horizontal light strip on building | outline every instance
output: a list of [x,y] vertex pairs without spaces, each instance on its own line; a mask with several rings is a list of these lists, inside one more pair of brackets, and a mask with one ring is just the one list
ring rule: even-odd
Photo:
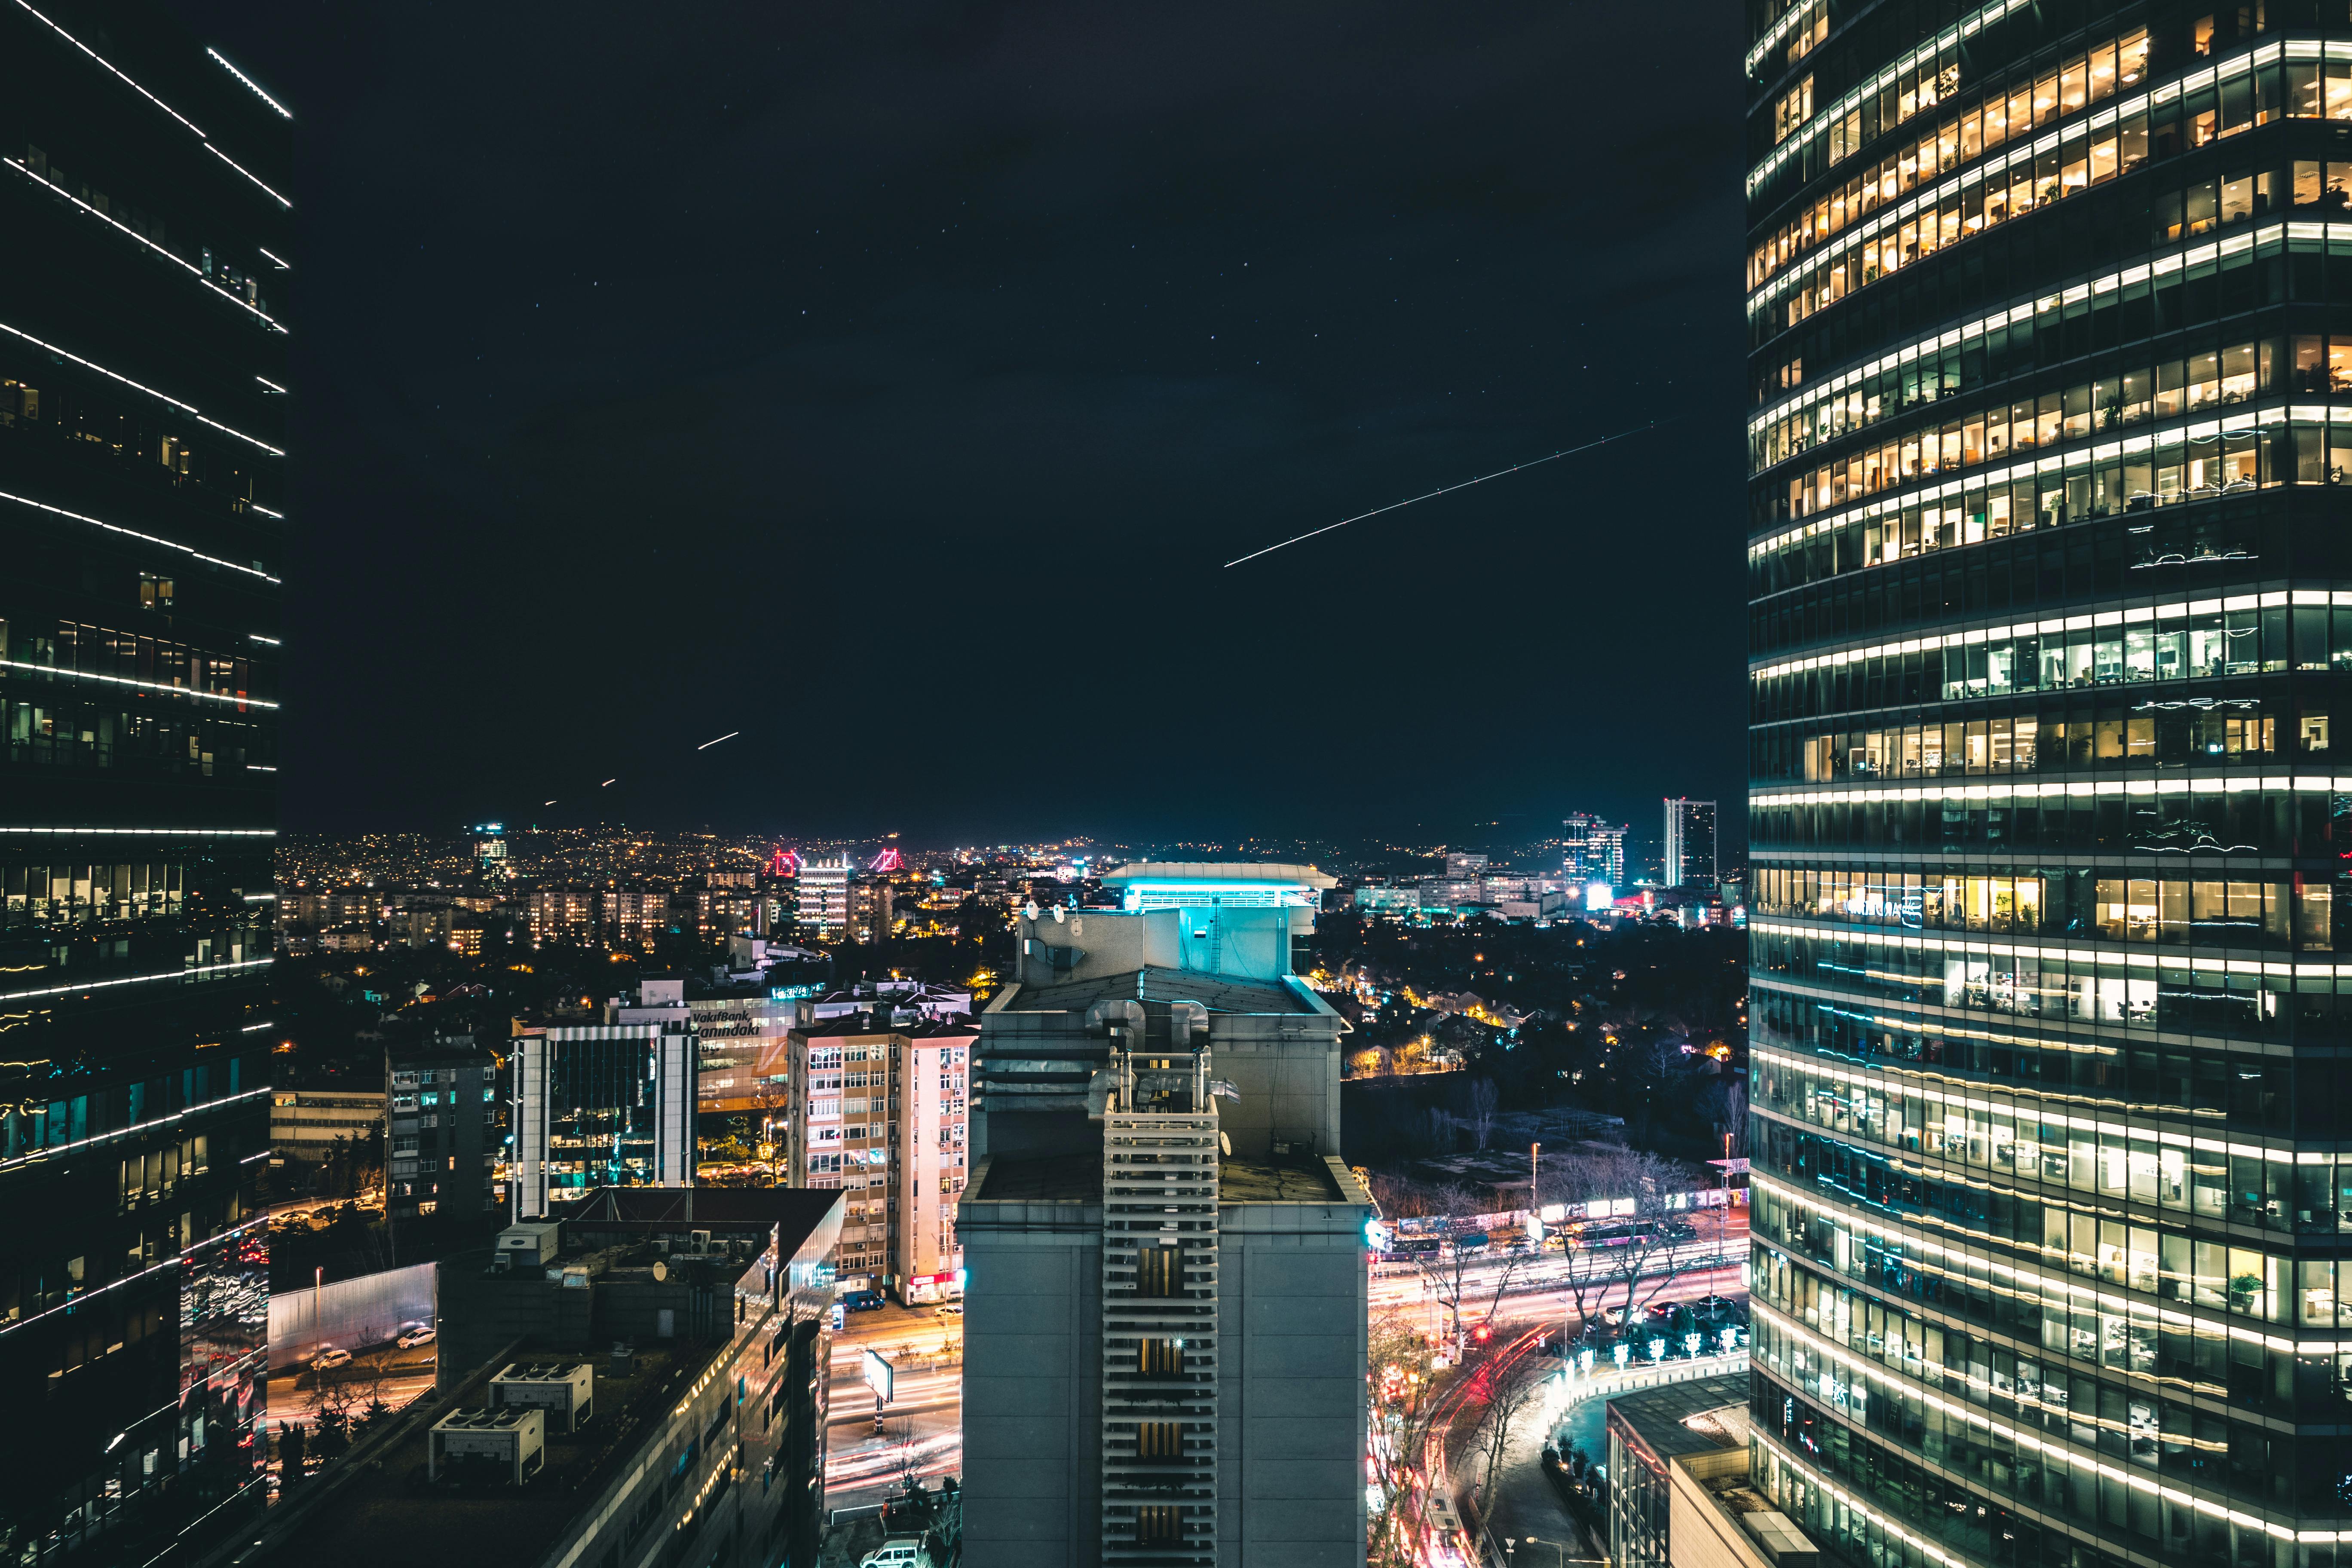
[[[1919,46],[1851,90],[1829,109],[1815,116],[1805,129],[1792,134],[1755,167],[1746,179],[1748,194],[1829,125],[1904,76],[1994,22],[2030,4],[2032,0],[1994,0],[1946,31],[1936,39]],[[1773,46],[1770,35],[1751,51],[1745,68],[1752,74],[1756,62]]]
[[131,985],[205,978],[234,973],[268,965],[274,960],[266,957],[229,963],[191,967],[152,974],[86,982],[76,984],[58,985],[0,994],[0,1003],[61,994],[72,994]]
[[189,546],[32,499],[0,491],[0,500],[29,508],[183,553],[194,559],[277,584],[281,581],[255,566],[239,564],[199,552]]
[[87,672],[18,660],[0,658],[0,668],[33,672],[48,678],[105,683],[154,692],[160,695],[181,697],[274,710],[279,707],[278,703],[234,693],[216,693],[160,682]]
[[42,22],[68,42],[200,138],[207,134],[190,121],[25,0],[16,0],[20,7]]
[[153,253],[193,275],[205,287],[258,319],[275,331],[284,334],[289,330],[265,311],[216,283],[193,264],[68,192],[65,188],[33,173],[18,158],[9,157],[0,160],[51,194],[61,197],[89,216],[98,218]]
[[152,388],[4,322],[0,322],[0,331],[129,387],[155,398],[191,416],[202,423],[277,457],[285,457],[284,450],[210,418],[192,405]]
[[231,62],[215,48],[208,47],[205,53],[226,70],[282,118],[290,121],[294,118],[289,110],[259,86],[256,81]]
[[274,837],[278,834],[276,828],[253,828],[188,826],[148,827],[144,826],[0,826],[0,835],[18,835],[60,837]]
[[[1757,437],[1782,419],[1843,394],[1858,384],[1917,359],[1925,353],[1959,346],[1992,330],[2032,318],[2038,311],[2046,311],[2210,262],[2282,237],[2352,239],[2352,225],[2298,221],[2292,224],[2273,222],[2241,234],[2183,247],[2180,250],[1979,318],[1922,338],[1822,382],[1820,385],[1781,401],[1749,421],[1748,434]],[[1751,547],[1751,553],[1785,541],[1786,537]],[[1863,427],[1835,433],[1826,440],[1858,433]],[[1801,454],[1793,453],[1779,461],[1790,461]]]
[[[1751,670],[1751,679],[1776,678],[1824,668],[1832,668],[1874,658],[2076,631],[2145,625],[2192,616],[2290,606],[2352,605],[2352,592],[2318,590],[2277,591],[2105,611],[1912,638],[1792,659]],[[2120,687],[2155,683],[2151,681],[2099,681],[2095,686]],[[2210,677],[2169,677],[2167,681],[2215,679]]]
[[[2227,1153],[2283,1163],[2318,1163],[2319,1155],[2302,1161],[2294,1147],[2279,1148],[2201,1138],[2092,1118],[2070,1116],[2056,1108],[2041,1089],[2028,1088],[2007,1091],[2024,1098],[2041,1122],[2122,1137],[2141,1136],[2174,1147],[2212,1153]],[[1860,1086],[1883,1082],[1871,1069],[1841,1068],[1825,1059],[1751,1047],[1751,1055],[1767,1063],[1809,1073],[1818,1079]],[[2018,1109],[2015,1100],[2007,1105],[1950,1089],[1936,1089],[1923,1086],[1918,1092],[1923,1100],[1988,1112]],[[1841,1135],[1772,1107],[1762,1106],[1759,1111],[1836,1137]],[[1884,1070],[1924,1074],[1922,1070],[1890,1060]],[[1882,1141],[1863,1139],[1875,1147],[1892,1147]]]
[[[1749,921],[1750,932],[1775,935],[1831,938],[1922,951],[1941,951],[1971,956],[2103,960],[2126,967],[2183,967],[2231,973],[2289,977],[2352,979],[2352,964],[2301,963],[2238,960],[2198,961],[2170,947],[2164,952],[2114,952],[2099,947],[2038,942],[2014,943],[1958,935],[1948,937],[1905,933],[1914,928],[1849,925],[1807,926],[1779,921]],[[1767,971],[1758,978],[1769,984],[1773,976]]]
[[[2352,422],[2352,405],[2335,407],[2323,404],[2288,404],[2283,400],[2264,407],[2223,415],[2200,410],[2200,418],[2171,420],[2119,438],[2099,441],[2081,437],[2064,444],[2066,450],[2000,467],[1978,466],[1962,478],[1919,477],[1921,482],[1891,488],[1871,500],[1853,502],[1800,529],[1787,531],[1761,548],[1750,546],[1750,558],[1844,526],[1901,511],[1908,506],[1944,501],[2095,464],[2118,463],[2126,458],[2152,452],[2162,438],[2174,438],[2181,442],[2211,440],[2291,422],[2313,425]],[[1919,560],[1965,546],[1956,543],[1905,555],[1901,560]],[[1882,560],[1835,575],[1847,579],[1873,567],[1896,563]],[[2042,531],[2029,527],[2012,530],[2011,537]],[[2274,480],[2264,489],[2291,488],[2283,480]],[[2169,505],[2182,504],[2190,499],[2185,494]],[[1988,540],[1966,541],[1969,546]]]
[[0,1162],[0,1170],[12,1169],[32,1162],[147,1132],[189,1118],[204,1115],[239,1102],[271,1092],[267,1085],[194,1105],[127,1127],[62,1144],[47,1146]]
[[[1874,238],[1957,193],[1983,183],[1987,176],[2023,164],[2030,168],[2039,153],[2058,152],[2062,142],[2087,142],[2090,132],[2224,79],[2247,75],[2259,66],[2278,62],[2284,52],[2280,43],[2270,43],[2216,66],[2093,112],[2085,121],[2048,132],[2030,143],[2013,144],[2008,153],[1984,155],[1967,168],[1958,169],[1867,221],[1849,227],[1832,239],[1812,248],[1803,261],[1793,261],[1748,294],[1748,311],[1751,316],[1828,263],[1838,259],[1867,239]],[[1847,110],[1848,101],[1860,102],[1858,90],[1827,114],[1819,114],[1809,124],[1816,131],[1834,125]],[[2087,183],[2046,203],[2037,202],[2032,212],[2091,190]],[[2327,52],[2335,58],[2352,58],[2352,45],[2336,45]],[[2313,41],[2295,58],[2318,58],[2321,47]],[[1963,234],[1954,244],[1974,237]]]
[[[2201,1319],[2079,1284],[2070,1273],[2043,1274],[1976,1257],[1962,1247],[1949,1247],[1917,1234],[1891,1227],[1849,1209],[1835,1194],[1801,1189],[1751,1174],[1751,1184],[1791,1203],[1815,1208],[1836,1203],[1846,1224],[1921,1254],[1924,1267],[1966,1278],[1973,1268],[1982,1268],[1988,1279],[1998,1275],[2013,1288],[2020,1281],[2123,1317],[2137,1316],[2174,1329],[2202,1321],[2241,1342],[2291,1352],[2305,1345],[2335,1352],[2339,1348],[2334,1342],[2301,1341]],[[2011,1248],[2021,1245],[2011,1239],[1942,1221],[1939,1229]],[[1834,1273],[1834,1267],[1809,1258],[1765,1237],[1758,1244],[1811,1267]],[[1957,1269],[1923,1261],[1927,1257],[1958,1258],[1962,1266]],[[2341,1345],[2342,1352],[2352,1354],[2352,1341]]]
[[267,1215],[259,1215],[188,1247],[170,1258],[76,1296],[59,1306],[0,1326],[0,1339],[53,1315],[84,1306],[100,1296],[145,1278],[180,1267],[201,1251],[213,1247],[266,1222]]

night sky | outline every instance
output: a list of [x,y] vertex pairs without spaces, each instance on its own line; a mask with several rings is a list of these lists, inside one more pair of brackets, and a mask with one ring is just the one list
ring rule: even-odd
[[[1739,15],[1733,5],[629,5],[183,1],[175,8],[297,113],[295,528],[289,563],[285,821],[290,828],[448,827],[474,819],[700,825],[813,837],[903,831],[919,844],[1032,836],[1389,832],[1456,842],[1593,807],[1655,833],[1659,795],[1742,793]],[[1670,415],[1660,431],[1371,521],[1227,572],[1224,560],[1343,516]]]

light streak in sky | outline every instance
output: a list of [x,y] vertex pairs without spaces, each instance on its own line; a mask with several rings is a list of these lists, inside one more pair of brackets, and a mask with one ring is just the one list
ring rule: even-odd
[[704,750],[739,735],[741,731],[731,731],[697,747],[698,751]]
[[1570,447],[1362,513],[1286,540],[1223,563],[1226,570],[1289,546],[1367,519],[1545,463],[1586,451],[1653,429],[1664,421],[1653,421],[1648,424],[1576,447]]
[[608,787],[614,783],[617,782],[617,778],[609,778],[602,783],[599,787]]

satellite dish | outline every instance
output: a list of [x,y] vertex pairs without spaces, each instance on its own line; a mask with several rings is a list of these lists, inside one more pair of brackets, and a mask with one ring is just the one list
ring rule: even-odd
[[1219,1135],[1221,1150],[1226,1157],[1231,1157],[1233,1152],[1229,1135],[1221,1131]]
[[653,1276],[656,1282],[666,1281],[668,1276],[668,1269],[666,1262],[657,1260],[653,1266]]

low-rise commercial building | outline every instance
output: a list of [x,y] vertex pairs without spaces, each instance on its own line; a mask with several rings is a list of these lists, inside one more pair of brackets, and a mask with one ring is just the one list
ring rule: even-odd
[[341,1152],[370,1149],[385,1130],[387,1095],[381,1089],[341,1088],[331,1089],[276,1089],[271,1093],[270,1135],[273,1151],[279,1159],[315,1167]]
[[414,1563],[498,1561],[526,1568],[633,1568],[650,1563],[741,1568],[817,1563],[831,1369],[829,1258],[839,1231],[839,1195],[772,1190],[693,1194],[633,1189],[595,1193],[541,1225],[514,1227],[498,1247],[455,1256],[439,1265],[440,1373],[435,1392],[317,1479],[293,1489],[236,1552],[240,1565],[327,1563],[341,1568],[413,1568]]
[[1745,1372],[1668,1384],[1610,1399],[1606,1413],[1609,1551],[1619,1568],[1687,1568],[1696,1559],[1684,1554],[1685,1542],[1674,1535],[1674,1463],[1685,1458],[1737,1452],[1744,1461],[1749,1426],[1747,1415],[1749,1379]]

